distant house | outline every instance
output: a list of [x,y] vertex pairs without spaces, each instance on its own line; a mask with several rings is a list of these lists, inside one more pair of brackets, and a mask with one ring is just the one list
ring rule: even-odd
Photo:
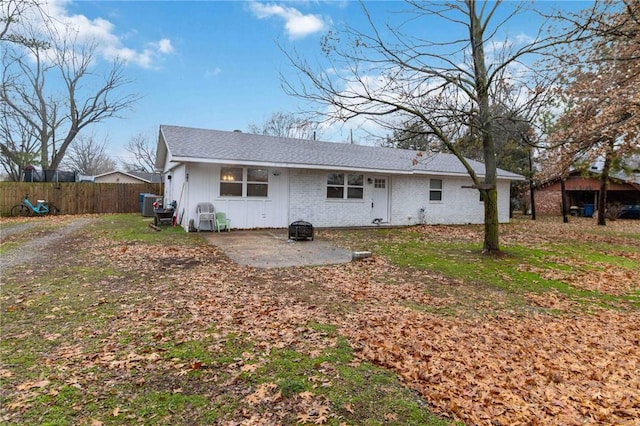
[[162,183],[162,175],[159,173],[152,173],[135,171],[131,171],[126,173],[137,177],[144,180],[149,183]]
[[[302,219],[318,227],[356,227],[383,224],[393,225],[482,223],[485,214],[478,190],[467,187],[473,183],[459,160],[449,153],[418,156],[416,151],[305,140],[232,132],[162,125],[159,132],[156,165],[164,177],[166,202],[177,201],[179,223],[186,229],[191,219],[197,227],[196,205],[201,202],[211,202],[218,211],[225,212],[233,228],[281,228]],[[509,222],[509,193],[511,181],[524,179],[519,175],[499,169],[497,183],[500,222]],[[484,164],[469,160],[478,175],[484,175]]]
[[[565,180],[566,208],[571,212],[590,217],[597,209],[600,186],[600,174],[592,172],[586,175],[574,170]],[[607,203],[633,204],[640,203],[640,174],[627,174],[620,172],[610,177],[607,192]],[[562,214],[562,201],[560,177],[548,181],[539,186],[535,192],[535,203],[536,213],[556,215]]]
[[133,172],[115,171],[111,171],[109,172],[94,176],[93,181],[97,183],[161,183],[161,175],[156,173]]

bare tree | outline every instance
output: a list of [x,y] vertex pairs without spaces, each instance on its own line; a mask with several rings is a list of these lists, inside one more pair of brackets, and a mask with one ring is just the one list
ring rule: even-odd
[[429,151],[438,152],[442,150],[441,145],[437,139],[430,135],[430,132],[424,126],[421,121],[414,119],[404,124],[401,128],[393,130],[392,134],[388,136],[380,142],[380,146],[401,149],[406,149],[420,151]]
[[116,162],[106,154],[107,141],[98,142],[93,135],[87,137],[79,135],[70,146],[62,164],[66,167],[84,175],[96,175],[108,172],[116,169]]
[[565,177],[571,169],[589,169],[594,162],[602,159],[603,165],[600,175],[601,182],[598,200],[598,225],[606,225],[607,191],[609,176],[616,166],[640,152],[640,137],[638,131],[640,124],[640,19],[640,5],[638,1],[627,0],[620,4],[607,2],[588,14],[588,19],[565,18],[578,28],[594,33],[595,37],[587,41],[578,43],[563,51],[558,57],[565,70],[561,88],[568,107],[556,122],[550,138],[552,145],[545,155],[546,174]]
[[140,133],[130,139],[125,148],[125,150],[131,154],[132,161],[123,161],[123,165],[126,171],[136,171],[150,173],[155,173],[156,145],[147,135]]
[[18,22],[24,19],[28,11],[34,11],[44,16],[40,1],[34,0],[2,0],[0,3],[0,41],[7,41],[25,45],[32,44],[38,39],[30,39],[26,38],[18,32],[12,30]]
[[38,148],[38,137],[32,131],[32,127],[18,116],[12,115],[13,114],[4,103],[0,107],[0,140],[4,141],[0,146],[0,163],[5,171],[7,176],[10,181],[20,181],[22,177],[22,173],[25,167],[32,164],[37,164],[39,155]]
[[319,128],[318,124],[305,118],[297,116],[291,113],[281,111],[273,113],[262,125],[249,124],[249,132],[258,134],[293,138],[314,140],[319,138]]
[[[330,64],[313,67],[297,53],[287,53],[291,63],[301,74],[300,82],[282,81],[287,92],[327,106],[324,118],[334,121],[346,121],[362,116],[390,129],[394,120],[406,123],[411,118],[418,119],[427,131],[457,157],[484,198],[484,232],[483,253],[499,252],[495,126],[498,118],[491,106],[491,99],[507,83],[516,89],[507,110],[515,117],[530,117],[547,102],[549,82],[546,75],[527,63],[535,61],[552,46],[579,36],[578,32],[564,32],[556,36],[548,35],[543,25],[537,34],[525,43],[517,44],[497,39],[499,30],[518,14],[526,10],[523,5],[496,1],[466,0],[462,2],[408,2],[410,16],[404,23],[382,26],[375,22],[362,3],[362,10],[370,25],[367,32],[349,26],[341,33],[331,33],[326,36],[322,48]],[[483,162],[485,166],[484,176],[480,177],[455,145],[467,133],[481,140]],[[450,29],[444,41],[428,40],[419,35],[407,33],[411,28],[425,28],[416,24],[423,19],[442,19]]]
[[[37,136],[39,157],[38,164],[44,169],[56,169],[62,161],[68,148],[75,138],[85,127],[112,117],[117,117],[120,112],[131,107],[138,100],[136,95],[119,93],[121,89],[131,82],[123,74],[123,64],[116,60],[104,76],[94,72],[97,44],[91,41],[80,41],[73,29],[67,28],[61,33],[51,27],[43,33],[40,28],[22,23],[20,36],[25,40],[38,40],[46,36],[46,43],[29,43],[25,44],[0,41],[3,45],[2,68],[2,80],[0,90],[0,99],[10,120],[15,120],[31,128],[29,133]],[[10,163],[12,156],[5,154],[13,149],[6,142],[0,142],[0,148]],[[17,129],[19,125],[7,125],[6,130]]]
[[0,22],[0,40],[7,40],[11,38],[10,27],[18,20],[19,20],[25,8],[25,2],[17,0],[9,0],[5,1],[3,0],[0,4],[1,9]]

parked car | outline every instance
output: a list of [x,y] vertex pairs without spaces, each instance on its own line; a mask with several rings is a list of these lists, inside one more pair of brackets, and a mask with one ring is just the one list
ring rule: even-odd
[[621,212],[620,218],[625,218],[640,219],[640,203],[635,203],[633,204],[625,204],[623,207],[622,214]]

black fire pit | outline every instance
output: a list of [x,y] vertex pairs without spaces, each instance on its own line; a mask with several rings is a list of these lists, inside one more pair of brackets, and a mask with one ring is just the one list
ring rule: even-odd
[[288,234],[289,234],[288,239],[293,240],[305,239],[310,238],[313,242],[314,236],[314,230],[312,224],[304,221],[296,221],[290,224]]

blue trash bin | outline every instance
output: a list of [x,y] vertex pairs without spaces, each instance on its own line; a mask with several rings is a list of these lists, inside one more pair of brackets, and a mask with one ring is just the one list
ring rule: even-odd
[[[149,204],[149,201],[145,202],[145,200],[149,197],[158,197],[157,195],[150,193],[139,193],[140,211],[143,216],[147,215],[148,217],[149,215],[153,216],[153,213],[149,214],[149,212],[151,208],[146,204]],[[151,203],[153,202],[152,200]]]
[[145,193],[140,193],[139,196],[140,210],[141,214],[144,213],[143,208],[144,196],[147,194]]
[[595,209],[595,205],[593,204],[585,204],[584,207],[584,216],[587,217],[592,217],[594,213]]

